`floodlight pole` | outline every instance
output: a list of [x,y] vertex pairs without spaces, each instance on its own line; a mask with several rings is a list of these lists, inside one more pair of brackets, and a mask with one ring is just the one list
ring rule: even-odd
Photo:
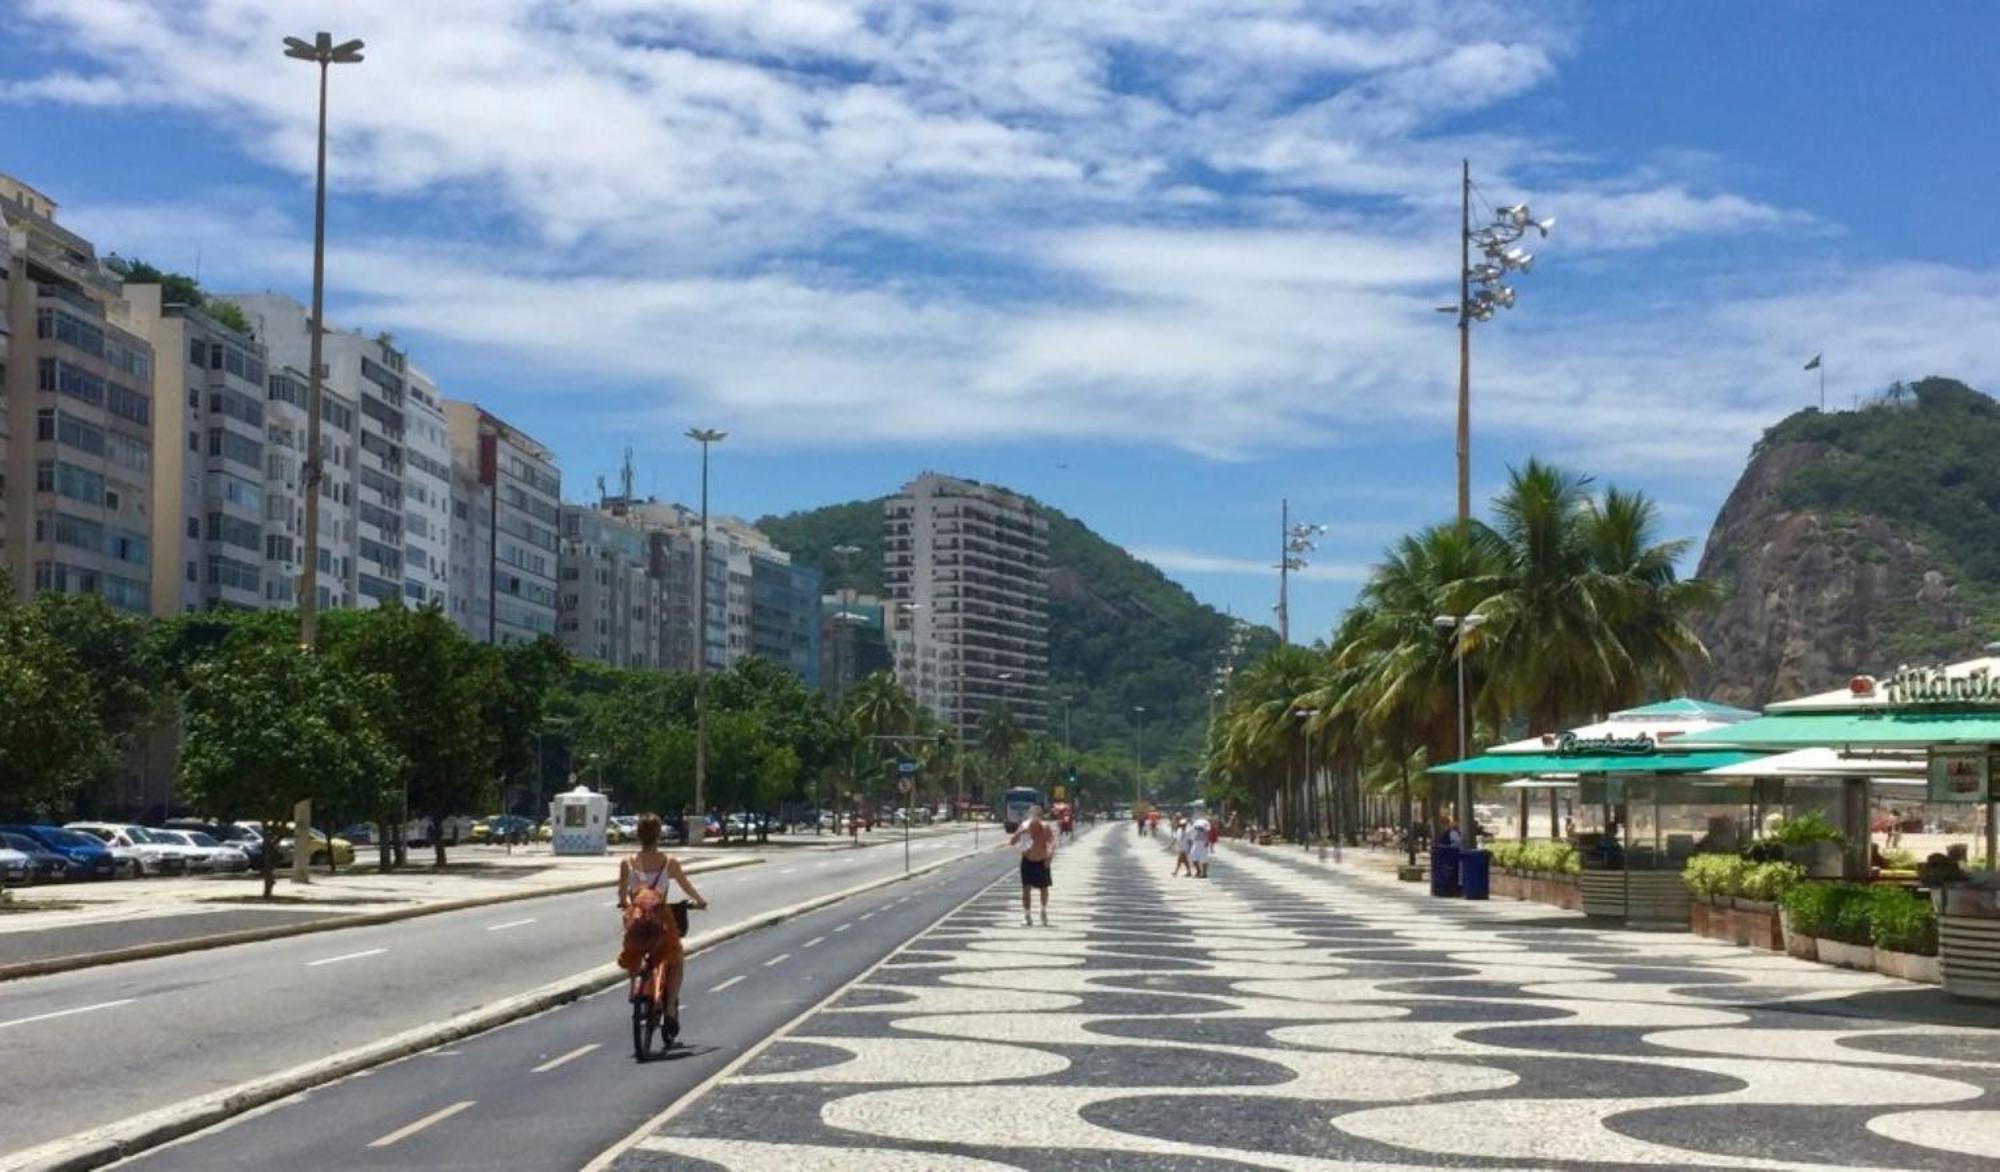
[[1470,522],[1469,450],[1470,402],[1469,376],[1471,311],[1469,246],[1470,242],[1470,176],[1469,159],[1462,159],[1461,222],[1461,286],[1459,306],[1459,370],[1456,451],[1457,475],[1457,521],[1462,532]]

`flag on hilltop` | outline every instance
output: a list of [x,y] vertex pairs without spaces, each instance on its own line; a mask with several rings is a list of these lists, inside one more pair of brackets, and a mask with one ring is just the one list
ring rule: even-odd
[[1807,371],[1818,369],[1821,367],[1822,354],[1816,354],[1810,361],[1806,363],[1803,369]]

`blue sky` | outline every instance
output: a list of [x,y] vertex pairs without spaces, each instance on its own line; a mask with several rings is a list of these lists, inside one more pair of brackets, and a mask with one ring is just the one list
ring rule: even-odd
[[1803,360],[1825,350],[1830,406],[1899,379],[1938,373],[1999,387],[2000,262],[1986,204],[2000,181],[1988,120],[2000,97],[1989,8],[1943,3],[1317,4],[1283,0],[1104,0],[1067,5],[786,0],[340,0],[336,2],[0,0],[0,168],[45,190],[99,247],[199,274],[208,288],[307,291],[313,100],[311,70],[278,56],[279,38],[323,29],[368,39],[368,62],[335,73],[329,307],[336,324],[394,331],[451,395],[479,399],[556,448],[573,498],[635,448],[640,491],[693,496],[688,424],[729,428],[714,469],[717,506],[747,515],[880,494],[927,468],[1005,483],[1061,506],[1240,616],[1269,620],[1279,499],[1331,530],[1295,593],[1295,634],[1324,631],[1387,541],[1452,510],[1452,323],[1430,308],[1454,295],[1458,158],[1469,156],[1484,197],[1559,218],[1513,310],[1475,336],[1475,492],[1488,495],[1510,464],[1534,453],[1656,496],[1666,533],[1700,540],[1760,430],[1816,394]]

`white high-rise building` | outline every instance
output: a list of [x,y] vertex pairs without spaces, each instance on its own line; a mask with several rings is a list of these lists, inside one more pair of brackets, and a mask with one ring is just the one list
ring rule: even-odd
[[896,628],[897,677],[965,743],[973,742],[980,717],[993,705],[1004,705],[1032,732],[1045,730],[1048,651],[1047,584],[1047,521],[1025,498],[1000,488],[926,472],[885,503],[885,585]]
[[446,607],[453,594],[450,576],[451,529],[453,517],[451,446],[448,421],[436,386],[422,371],[411,368],[408,390],[403,515],[405,529],[403,590],[407,604],[415,606],[434,601]]
[[557,633],[560,508],[560,480],[553,453],[540,442],[473,403],[448,399],[443,405],[450,439],[453,489],[451,551],[455,621],[473,639],[496,644],[532,640]]
[[[319,553],[322,599],[326,605],[378,605],[395,596],[417,601],[406,588],[406,481],[411,475],[408,458],[412,384],[428,386],[421,372],[412,372],[405,356],[386,332],[373,337],[328,327],[322,336],[323,385],[357,407],[352,477],[353,555],[343,567],[330,544],[323,512]],[[271,366],[308,371],[310,336],[307,309],[291,297],[274,294],[228,295],[242,309],[269,353]],[[426,565],[414,581],[449,609],[447,587],[434,567]],[[443,541],[419,541],[425,553],[445,548]],[[336,584],[326,579],[336,575],[340,598],[329,598]],[[419,423],[429,419],[418,403]]]
[[558,639],[574,655],[621,667],[686,670],[687,664],[663,665],[661,628],[667,584],[653,573],[648,532],[638,521],[581,505],[565,504],[561,508],[561,548]]

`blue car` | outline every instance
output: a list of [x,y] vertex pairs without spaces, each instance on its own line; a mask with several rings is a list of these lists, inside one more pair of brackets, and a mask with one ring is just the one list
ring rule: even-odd
[[116,875],[116,861],[104,844],[92,836],[50,825],[0,824],[0,832],[22,836],[38,843],[48,850],[64,857],[70,865],[70,877],[74,879],[110,879]]

